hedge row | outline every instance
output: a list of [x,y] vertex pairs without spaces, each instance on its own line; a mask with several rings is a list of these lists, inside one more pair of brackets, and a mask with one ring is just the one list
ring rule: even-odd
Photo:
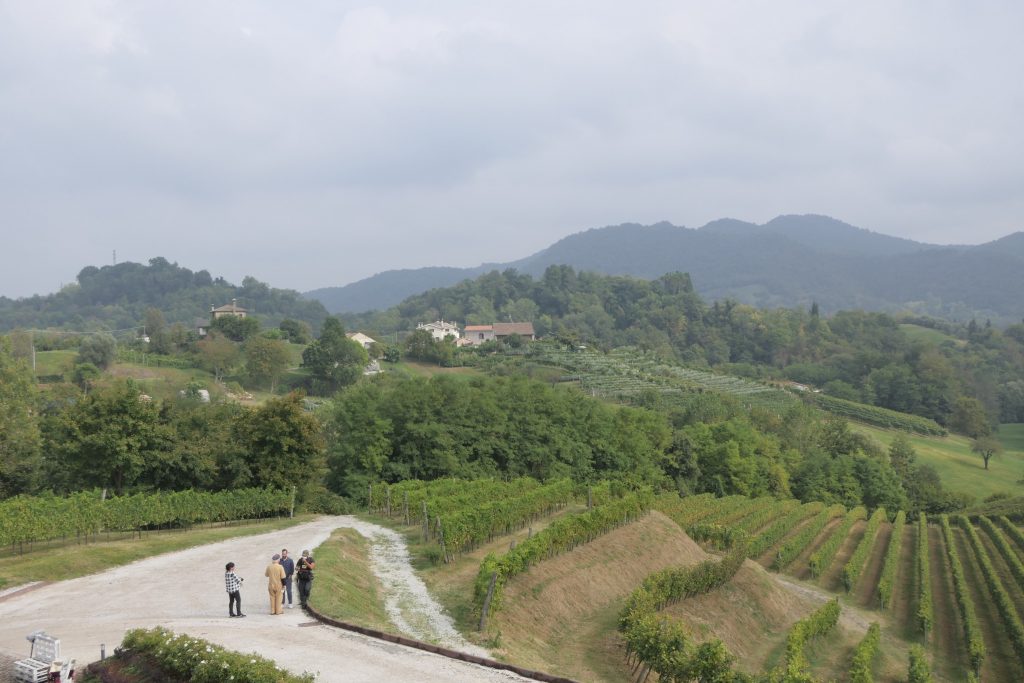
[[489,609],[491,615],[501,607],[503,588],[508,579],[526,571],[536,563],[589,542],[606,533],[641,516],[650,509],[654,497],[650,491],[641,491],[593,508],[589,511],[556,520],[544,529],[527,539],[505,554],[499,557],[493,553],[488,554],[481,563],[474,587],[474,604],[478,614],[482,608],[489,588],[492,575],[496,575],[494,589]]
[[981,566],[983,575],[1001,618],[1003,627],[1021,663],[1024,663],[1024,628],[1016,610],[993,566],[991,560],[976,531],[967,518],[961,515],[956,517],[956,521],[966,532],[976,557]]
[[999,529],[989,518],[983,516],[978,519],[982,527],[990,537],[999,552],[1005,560],[1017,582],[1018,586],[1024,587],[1024,567],[1019,556],[1010,545],[1004,534]]
[[971,596],[947,516],[942,514],[940,520],[947,549],[947,554],[953,578],[955,595],[959,606],[971,667],[975,674],[979,674],[985,657],[985,647]]
[[836,597],[807,617],[797,622],[791,629],[787,637],[785,665],[785,679],[804,680],[809,665],[804,650],[807,641],[826,634],[837,624],[841,609]]
[[854,524],[867,516],[865,507],[858,506],[848,511],[843,520],[831,533],[818,549],[812,554],[809,560],[809,565],[812,576],[817,577],[826,571],[832,563],[840,547],[845,540]]
[[461,509],[440,518],[446,553],[452,554],[469,550],[500,535],[508,534],[544,514],[549,514],[555,509],[564,506],[574,499],[577,487],[568,479],[557,481],[526,491],[523,495],[487,502]]
[[905,527],[906,513],[900,510],[893,523],[893,529],[886,555],[882,572],[878,587],[878,594],[881,608],[885,609],[889,605],[896,579],[902,549],[903,535]]
[[853,554],[842,570],[842,582],[848,593],[852,591],[856,584],[875,546],[882,521],[887,521],[887,515],[884,508],[878,507],[867,522],[864,535],[859,542]]
[[751,513],[738,522],[736,528],[746,533],[752,537],[765,526],[790,513],[799,505],[799,501],[792,499],[781,501],[775,501],[774,504]]
[[792,537],[788,539],[778,551],[773,564],[773,568],[780,570],[789,564],[815,539],[828,523],[833,518],[843,514],[846,508],[842,505],[838,504],[825,509],[813,518]]
[[811,400],[824,410],[843,417],[881,427],[892,428],[925,435],[938,436],[945,436],[948,432],[933,420],[880,407],[847,400],[821,393],[809,395]]
[[933,625],[933,601],[931,589],[928,532],[926,515],[922,511],[918,520],[917,551],[916,564],[918,580],[918,607],[915,614],[915,618],[918,629],[926,638]]
[[427,482],[416,480],[409,480],[394,484],[379,483],[370,487],[368,509],[383,516],[398,517],[407,514],[409,523],[423,523],[424,502],[430,520],[489,502],[518,497],[539,487],[541,483],[527,476],[508,481],[489,479],[471,480],[448,478]]
[[709,493],[683,497],[673,493],[665,493],[656,497],[653,507],[677,523],[681,528],[685,528],[694,518],[705,513],[708,508],[714,505],[715,497]]
[[1024,532],[1005,516],[1001,516],[998,518],[1000,523],[1006,532],[1015,542],[1020,550],[1024,552]]
[[68,537],[84,538],[102,531],[128,532],[161,527],[187,527],[195,524],[261,517],[288,512],[292,501],[291,492],[266,489],[241,489],[214,493],[192,491],[166,492],[103,498],[99,491],[81,492],[65,497],[50,495],[32,497],[20,496],[0,501],[0,545],[17,545]]
[[815,502],[806,503],[791,511],[759,534],[750,542],[748,549],[748,557],[754,559],[759,557],[770,548],[774,546],[786,536],[789,532],[800,524],[806,519],[821,512],[825,507],[823,503],[815,501]]
[[231,651],[201,639],[174,633],[161,627],[151,629],[136,629],[128,631],[116,653],[118,658],[138,654],[153,662],[168,679],[189,680],[195,683],[222,683],[229,680],[238,683],[312,683],[314,675],[308,673],[298,676],[277,667],[275,663],[256,654],[245,654]]
[[872,683],[874,679],[871,671],[874,660],[878,654],[880,641],[880,625],[874,621],[870,626],[865,636],[855,648],[850,667],[850,683]]
[[[689,640],[687,630],[683,625],[658,615],[658,610],[671,603],[693,595],[709,592],[730,580],[746,558],[748,538],[741,534],[731,536],[733,544],[729,552],[720,562],[709,560],[693,566],[668,569],[649,576],[629,597],[619,620],[619,629],[626,643],[627,656],[634,665],[634,673],[642,667],[659,674],[659,680],[668,682],[697,680],[734,681],[738,676],[731,668],[733,659],[720,641],[714,640],[695,647]],[[725,528],[721,532],[720,539],[728,538]],[[702,529],[713,529],[712,525],[703,525]]]
[[908,683],[932,683],[933,680],[924,649],[918,645],[913,645],[909,649]]

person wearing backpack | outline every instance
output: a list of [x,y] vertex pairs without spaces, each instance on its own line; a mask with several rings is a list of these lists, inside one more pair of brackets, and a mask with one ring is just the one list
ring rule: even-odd
[[302,607],[306,607],[311,590],[314,575],[315,561],[308,550],[303,550],[300,558],[296,565],[296,576],[300,605]]

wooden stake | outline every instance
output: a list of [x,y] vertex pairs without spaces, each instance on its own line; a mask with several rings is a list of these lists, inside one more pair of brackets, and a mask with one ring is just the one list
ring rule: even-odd
[[482,608],[481,617],[478,630],[482,632],[485,630],[486,622],[496,583],[497,576],[497,572],[493,572],[490,580],[487,594]]
[[440,542],[441,547],[445,563],[449,563],[448,554],[446,548],[445,540],[441,518],[438,515],[437,520],[437,525]]

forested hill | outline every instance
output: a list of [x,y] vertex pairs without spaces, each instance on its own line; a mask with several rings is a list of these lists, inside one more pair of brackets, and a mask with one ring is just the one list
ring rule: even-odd
[[1008,324],[1024,318],[1024,303],[1017,294],[1024,285],[1024,234],[1018,233],[989,244],[971,247],[931,245],[874,233],[824,216],[781,216],[762,226],[735,220],[718,220],[695,230],[663,223],[647,226],[627,224],[596,229],[572,235],[525,259],[467,269],[437,268],[385,272],[347,286],[315,290],[304,295],[322,302],[331,312],[355,312],[388,308],[408,297],[432,288],[449,286],[493,269],[514,268],[525,275],[540,276],[549,265],[566,264],[578,270],[651,279],[670,271],[690,272],[702,296],[710,301],[728,298],[760,307],[805,306],[816,300],[824,313],[853,308],[877,311],[904,311],[966,321],[973,317]]
[[160,309],[168,323],[180,322],[190,326],[198,318],[208,318],[210,307],[228,304],[233,299],[266,324],[276,324],[285,318],[306,321],[316,328],[328,313],[319,302],[304,299],[294,290],[275,289],[251,277],[244,278],[241,286],[237,286],[204,270],[194,272],[157,256],[146,265],[130,262],[100,268],[89,266],[82,269],[74,283],[53,294],[14,300],[0,296],[0,332],[21,328],[37,328],[72,327],[77,330],[122,329],[138,326],[148,308]]
[[727,373],[759,378],[787,379],[819,387],[832,396],[916,414],[950,425],[959,407],[970,407],[982,421],[1024,422],[1024,324],[1017,323],[1000,330],[981,321],[958,325],[930,319],[897,319],[885,313],[854,310],[823,316],[816,307],[765,310],[731,302],[704,303],[687,274],[673,272],[652,280],[577,272],[569,266],[550,266],[539,279],[509,269],[410,297],[399,305],[382,312],[344,316],[346,327],[365,331],[375,338],[389,338],[392,332],[414,330],[416,323],[443,317],[464,324],[485,324],[504,320],[531,321],[538,335],[609,349],[629,345],[692,365],[715,367]]

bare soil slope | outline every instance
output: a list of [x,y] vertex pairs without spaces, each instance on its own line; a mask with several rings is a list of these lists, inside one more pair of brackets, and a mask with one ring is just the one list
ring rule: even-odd
[[622,681],[628,673],[616,627],[618,614],[627,596],[650,574],[670,566],[696,564],[709,556],[673,522],[659,512],[652,512],[636,522],[620,528],[570,552],[539,564],[527,574],[514,578],[505,589],[502,609],[488,623],[488,632],[497,640],[495,654],[524,666],[544,669],[585,681]]

